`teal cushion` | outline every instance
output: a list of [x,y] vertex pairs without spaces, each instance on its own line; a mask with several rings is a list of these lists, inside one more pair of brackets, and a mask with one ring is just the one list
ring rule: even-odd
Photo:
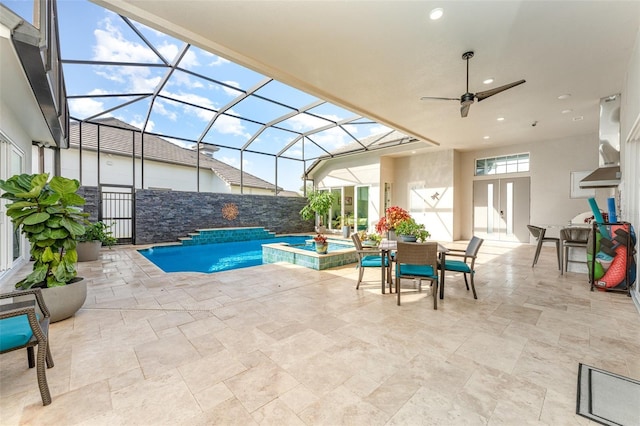
[[[368,256],[364,256],[361,261],[361,266],[364,267],[380,267],[381,265],[381,257],[379,256],[374,256],[370,255]],[[385,258],[385,266],[388,266],[388,258]]]
[[26,314],[0,320],[0,351],[4,351],[23,346],[30,340],[33,335],[33,333]]
[[427,265],[400,264],[396,269],[397,275],[402,275],[419,276],[437,279],[437,275],[432,267]]
[[461,272],[466,273],[470,273],[472,272],[469,266],[465,262],[457,260],[445,260],[445,269],[447,270]]

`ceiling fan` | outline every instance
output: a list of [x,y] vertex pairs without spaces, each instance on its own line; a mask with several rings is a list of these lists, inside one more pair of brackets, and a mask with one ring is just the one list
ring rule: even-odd
[[459,98],[431,97],[429,96],[421,97],[421,100],[453,100],[461,102],[461,117],[467,117],[471,104],[473,104],[475,99],[479,102],[489,97],[519,85],[525,83],[524,79],[512,83],[474,94],[469,92],[469,61],[474,55],[474,51],[469,51],[462,54],[462,59],[467,62],[466,92]]

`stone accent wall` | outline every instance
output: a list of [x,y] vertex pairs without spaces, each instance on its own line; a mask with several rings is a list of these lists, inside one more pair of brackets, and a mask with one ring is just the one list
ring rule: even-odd
[[[306,198],[218,193],[207,193],[152,190],[145,189],[135,191],[135,244],[148,244],[164,242],[177,242],[180,237],[184,237],[198,229],[237,227],[263,227],[278,234],[289,233],[314,232],[314,224],[312,220],[306,221],[301,219],[299,212],[306,204]],[[237,207],[237,217],[232,217]],[[225,216],[222,209],[227,206]]]
[[84,208],[85,212],[89,213],[88,221],[89,220],[95,223],[98,219],[99,207],[99,195],[97,187],[82,186],[78,189],[77,193],[84,198],[86,202]]

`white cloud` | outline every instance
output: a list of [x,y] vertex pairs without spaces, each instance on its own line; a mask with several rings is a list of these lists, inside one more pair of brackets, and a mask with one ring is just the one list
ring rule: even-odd
[[191,89],[197,89],[205,87],[201,82],[195,79],[190,77],[188,74],[176,71],[172,76],[170,80],[170,86],[184,86]]
[[167,118],[172,121],[176,121],[177,119],[177,115],[174,111],[169,111],[165,106],[165,102],[159,99],[157,99],[154,103],[153,111]]
[[[141,117],[137,116],[133,120],[129,122],[129,124],[136,127],[140,129],[143,129],[144,123],[143,119]],[[144,130],[148,132],[154,131],[153,130],[156,124],[151,120],[147,121],[147,126]],[[123,119],[122,119],[122,121],[127,121]]]
[[353,141],[343,130],[338,127],[336,127],[324,131],[319,133],[310,135],[310,138],[315,142],[323,146],[329,150],[338,148],[344,146]]
[[373,126],[369,129],[369,134],[370,136],[377,135],[391,131],[392,129],[386,126],[379,124],[381,125]]
[[[218,158],[214,156],[214,158],[215,158],[220,161],[233,167],[239,168],[239,162],[237,158],[227,157],[225,156]],[[246,165],[246,161],[245,159],[245,163]]]
[[242,136],[248,138],[251,136],[247,133],[243,125],[241,120],[237,118],[225,115],[221,115],[216,121],[214,127],[216,131],[222,134],[230,134],[238,136]]
[[290,125],[292,129],[296,131],[303,132],[308,131],[315,128],[329,124],[328,122],[313,116],[306,114],[298,114],[286,120],[286,123]]
[[113,25],[109,16],[98,24],[103,28],[95,29],[94,34],[96,39],[96,43],[93,48],[94,54],[93,60],[104,61],[141,62],[158,63],[160,61],[156,54],[144,44],[132,42],[126,39],[122,34],[119,28]]
[[157,49],[164,58],[170,63],[174,61],[179,51],[178,46],[165,42],[163,44],[157,47]]
[[198,59],[198,57],[195,51],[191,48],[185,53],[179,65],[183,68],[190,69],[192,69],[201,65]]
[[75,117],[82,118],[86,118],[94,115],[103,111],[105,108],[103,103],[90,98],[83,98],[79,99],[68,99],[69,104],[70,114]]
[[[225,86],[222,86],[223,91],[228,95],[234,97],[236,97],[240,95],[241,91],[237,91],[229,88]],[[240,88],[240,84],[238,82],[234,81],[225,81],[223,82],[233,87]]]
[[228,60],[213,54],[211,54],[213,58],[208,64],[210,66],[221,66],[230,63],[230,61]]

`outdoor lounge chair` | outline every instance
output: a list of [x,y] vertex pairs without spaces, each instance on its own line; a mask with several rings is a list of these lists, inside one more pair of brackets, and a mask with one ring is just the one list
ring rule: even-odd
[[[50,314],[42,296],[40,288],[13,292],[0,295],[0,299],[13,298],[17,296],[34,296],[35,300],[15,301],[11,303],[0,305],[0,354],[26,348],[29,368],[36,367],[36,373],[42,400],[45,406],[51,404],[51,397],[47,382],[45,364],[48,369],[55,365],[48,344],[48,330]],[[37,344],[38,348],[37,356],[34,360],[34,348]],[[37,311],[35,306],[36,300],[42,315]]]

